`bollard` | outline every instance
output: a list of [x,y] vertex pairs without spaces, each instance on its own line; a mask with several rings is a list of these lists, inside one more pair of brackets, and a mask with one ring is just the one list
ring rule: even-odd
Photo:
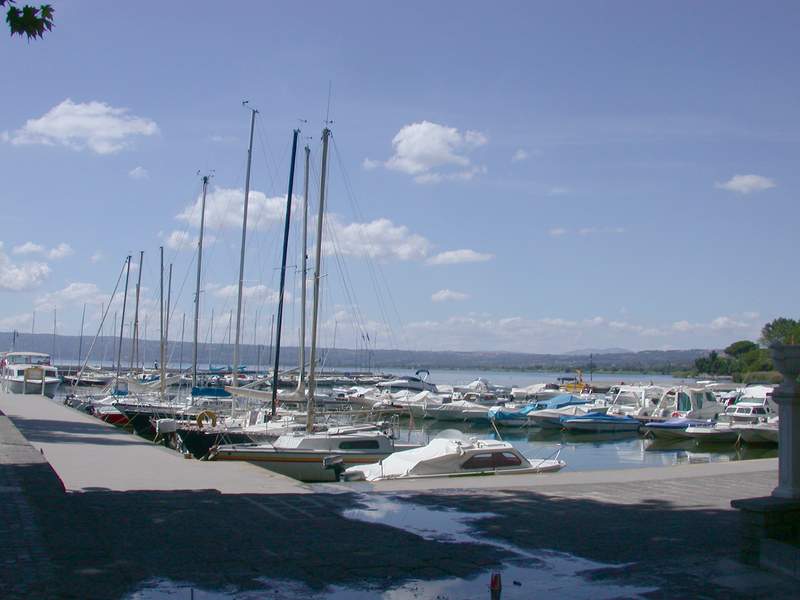
[[491,600],[500,600],[500,596],[502,589],[501,575],[498,571],[491,574],[490,585],[490,596]]

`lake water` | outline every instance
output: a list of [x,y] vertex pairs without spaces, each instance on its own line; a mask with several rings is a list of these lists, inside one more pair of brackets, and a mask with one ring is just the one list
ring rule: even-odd
[[[682,464],[716,462],[777,457],[777,447],[736,446],[732,444],[697,445],[693,440],[667,444],[644,438],[636,433],[576,433],[540,429],[502,428],[498,430],[502,439],[511,443],[529,458],[548,458],[560,449],[560,458],[567,463],[566,471],[577,471],[668,466]],[[426,443],[446,429],[458,429],[468,436],[482,439],[498,439],[498,435],[491,426],[455,422],[417,421],[411,425],[408,419],[402,419],[397,434],[402,442]]]

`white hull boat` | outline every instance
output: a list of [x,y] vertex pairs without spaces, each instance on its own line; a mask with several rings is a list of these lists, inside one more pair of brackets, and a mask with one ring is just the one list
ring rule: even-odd
[[692,439],[699,443],[734,443],[738,441],[739,437],[739,431],[727,424],[718,423],[710,426],[690,426],[684,431],[687,438]]
[[755,445],[762,444],[778,444],[779,438],[779,426],[777,421],[745,425],[732,425],[738,431],[741,441],[747,444]]
[[437,438],[424,447],[396,453],[377,463],[348,468],[343,475],[345,480],[374,482],[383,480],[473,476],[484,475],[526,475],[558,471],[567,465],[556,457],[552,459],[528,459],[509,443],[491,440],[473,440]]
[[393,439],[380,431],[354,431],[343,428],[339,430],[330,430],[324,433],[280,436],[273,444],[239,444],[221,445],[211,451],[208,459],[223,461],[228,460],[245,461],[304,482],[336,481],[339,475],[345,468],[356,465],[375,463],[388,456],[397,450],[410,447],[395,445]]
[[57,369],[50,364],[51,360],[49,355],[41,353],[29,352],[7,352],[0,361],[2,368],[2,378],[4,386],[7,392],[15,394],[31,394],[42,395],[53,398],[61,382]]

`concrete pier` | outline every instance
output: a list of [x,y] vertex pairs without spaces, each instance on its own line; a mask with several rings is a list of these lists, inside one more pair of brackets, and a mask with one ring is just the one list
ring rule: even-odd
[[30,395],[0,394],[0,410],[11,419],[22,434],[46,459],[58,475],[67,491],[107,490],[114,491],[159,490],[214,490],[224,493],[305,493],[308,489],[298,482],[246,463],[225,464],[184,459],[180,454],[152,443],[45,397]]

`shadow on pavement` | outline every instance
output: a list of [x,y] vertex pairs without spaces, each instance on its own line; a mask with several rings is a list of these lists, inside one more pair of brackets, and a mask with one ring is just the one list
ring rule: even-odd
[[102,446],[131,444],[138,443],[147,444],[146,440],[130,435],[123,435],[119,430],[100,423],[90,423],[43,419],[34,419],[19,417],[14,417],[14,424],[30,443],[76,443]]
[[[624,568],[588,571],[580,577],[624,581],[659,590],[652,597],[753,597],[740,580],[726,586],[712,576],[723,560],[738,568],[738,514],[730,510],[686,510],[657,500],[623,505],[587,499],[554,498],[528,491],[402,495],[389,497],[398,502],[441,510],[486,513],[471,521],[474,542],[434,540],[382,522],[366,522],[342,516],[345,510],[363,508],[367,497],[355,494],[261,495],[224,495],[211,491],[181,492],[91,492],[66,494],[53,487],[36,489],[36,478],[6,471],[23,467],[1,466],[26,492],[48,561],[48,569],[18,597],[121,598],[153,579],[185,582],[204,590],[237,591],[264,590],[264,579],[294,581],[315,592],[330,586],[383,590],[409,580],[469,578],[521,558],[513,549],[558,551],[610,565],[632,563]],[[763,594],[778,594],[794,588],[778,577],[758,584]],[[16,597],[12,585],[0,582],[0,597]]]

